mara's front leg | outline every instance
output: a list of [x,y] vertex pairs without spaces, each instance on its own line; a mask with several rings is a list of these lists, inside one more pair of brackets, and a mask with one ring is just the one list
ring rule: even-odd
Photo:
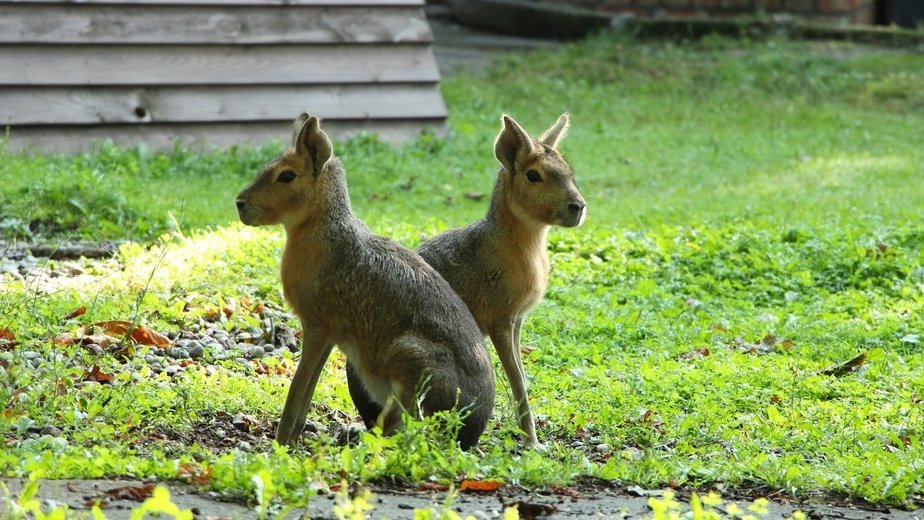
[[525,434],[526,438],[524,443],[527,448],[540,448],[535,429],[535,425],[528,399],[525,374],[520,357],[519,344],[519,325],[523,320],[506,318],[498,321],[490,328],[489,333],[510,384],[515,404],[518,425]]
[[327,338],[311,335],[303,328],[304,334],[301,357],[291,383],[282,415],[277,430],[276,437],[277,443],[289,445],[293,444],[303,430],[307,414],[316,385],[324,365],[332,349],[332,344],[328,342]]

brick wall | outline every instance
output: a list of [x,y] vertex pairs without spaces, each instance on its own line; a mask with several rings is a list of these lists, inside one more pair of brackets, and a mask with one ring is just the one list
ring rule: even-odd
[[644,17],[676,16],[721,17],[733,16],[763,12],[767,14],[785,13],[795,15],[812,21],[847,24],[869,24],[874,23],[876,0],[551,0],[557,3],[568,4],[615,13],[624,12]]

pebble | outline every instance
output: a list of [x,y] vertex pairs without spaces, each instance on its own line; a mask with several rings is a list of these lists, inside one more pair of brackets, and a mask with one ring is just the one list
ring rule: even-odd
[[25,351],[21,353],[24,359],[32,361],[40,357],[40,353],[32,351]]
[[186,359],[190,357],[188,353],[185,348],[179,347],[174,347],[168,349],[166,353],[168,357],[175,359]]
[[600,443],[595,446],[595,451],[599,453],[604,453],[610,451],[610,446],[606,443]]
[[259,346],[255,346],[247,350],[245,354],[248,358],[253,359],[258,359],[263,357],[265,353],[264,348]]
[[204,355],[204,347],[196,341],[194,344],[189,347],[188,354],[189,358],[194,359],[201,359]]
[[168,365],[164,370],[165,373],[169,376],[174,376],[177,374],[181,371],[181,367],[174,365]]
[[94,343],[90,343],[85,345],[85,347],[90,353],[95,355],[99,355],[103,354],[104,350],[100,345]]
[[40,433],[43,435],[47,435],[55,437],[59,436],[63,433],[61,429],[52,425],[48,425],[41,428]]

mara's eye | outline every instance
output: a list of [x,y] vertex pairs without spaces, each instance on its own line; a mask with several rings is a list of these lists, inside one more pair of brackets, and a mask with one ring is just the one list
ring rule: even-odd
[[294,171],[290,170],[285,170],[278,176],[277,181],[278,182],[288,183],[295,179],[296,175]]
[[540,175],[537,171],[533,170],[530,170],[525,174],[530,183],[542,182],[542,179]]

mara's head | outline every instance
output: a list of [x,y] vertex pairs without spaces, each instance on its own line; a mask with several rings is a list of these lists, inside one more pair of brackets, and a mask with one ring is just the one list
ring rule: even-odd
[[269,162],[257,175],[254,181],[241,191],[236,200],[237,209],[242,222],[248,225],[293,224],[309,218],[323,200],[319,187],[321,177],[332,156],[332,145],[330,139],[320,128],[318,118],[304,113],[296,119],[293,144],[277,158]]
[[519,218],[545,225],[558,225],[566,227],[574,227],[582,224],[586,215],[586,203],[576,185],[572,169],[558,150],[557,145],[566,132],[569,123],[568,114],[562,114],[555,123],[538,139],[532,138],[512,117],[502,115],[503,127],[495,142],[495,155],[504,168],[500,181],[507,187],[506,202],[511,205],[511,209]]

